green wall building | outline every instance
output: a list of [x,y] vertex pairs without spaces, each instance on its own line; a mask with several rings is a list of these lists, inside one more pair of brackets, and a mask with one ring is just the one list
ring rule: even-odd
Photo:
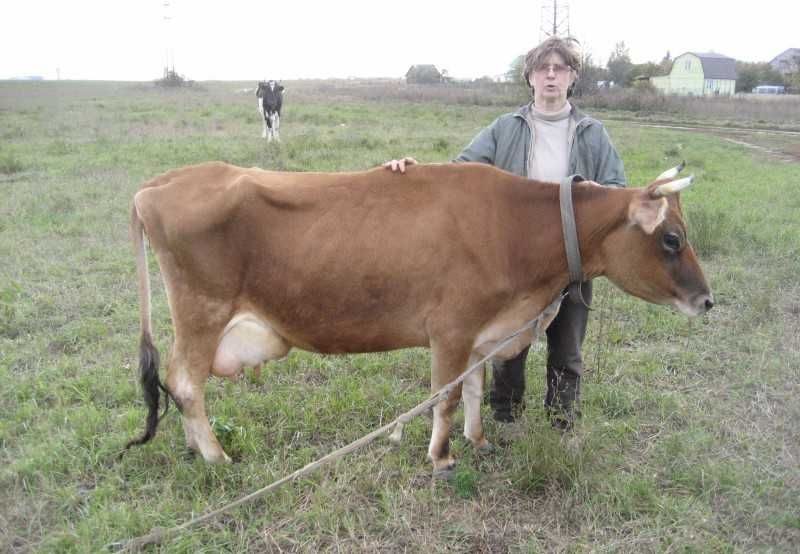
[[713,53],[700,53],[688,52],[678,56],[674,59],[671,71],[668,75],[651,78],[651,82],[655,88],[667,94],[704,96],[725,95],[733,95],[735,91],[736,75],[735,60],[724,55]]

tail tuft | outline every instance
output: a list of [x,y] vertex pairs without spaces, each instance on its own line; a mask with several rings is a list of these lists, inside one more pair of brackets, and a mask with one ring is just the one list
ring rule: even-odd
[[[143,334],[140,343],[140,381],[145,401],[148,411],[145,430],[142,436],[127,443],[126,450],[133,446],[147,443],[155,435],[159,420],[166,415],[169,405],[169,393],[160,380],[158,372],[160,363],[159,354],[148,334]],[[160,418],[158,415],[161,393],[164,392],[164,411]]]

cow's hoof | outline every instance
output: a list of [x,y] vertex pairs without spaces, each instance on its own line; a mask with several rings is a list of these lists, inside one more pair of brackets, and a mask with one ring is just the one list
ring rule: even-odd
[[230,464],[234,462],[224,451],[220,450],[219,452],[207,455],[203,454],[203,457],[206,462],[212,464]]
[[442,480],[451,481],[454,477],[456,473],[455,468],[455,462],[441,468],[435,468],[433,471],[433,478],[438,480]]
[[402,422],[398,422],[393,431],[388,437],[389,441],[395,444],[400,444],[402,439],[404,425]]
[[495,446],[491,443],[485,440],[484,443],[476,448],[477,453],[483,455],[492,454],[496,452]]

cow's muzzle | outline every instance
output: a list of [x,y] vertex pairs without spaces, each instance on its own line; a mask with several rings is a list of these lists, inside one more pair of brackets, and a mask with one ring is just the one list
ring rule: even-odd
[[694,295],[688,302],[680,301],[675,302],[675,307],[682,313],[690,317],[695,317],[707,313],[714,305],[713,295],[709,292]]

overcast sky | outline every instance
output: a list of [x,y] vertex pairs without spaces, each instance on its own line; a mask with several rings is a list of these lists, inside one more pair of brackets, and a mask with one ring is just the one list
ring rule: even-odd
[[[3,23],[0,32],[0,78],[33,75],[69,79],[145,80],[159,77],[169,55],[177,71],[194,80],[253,80],[261,78],[402,77],[412,63],[431,63],[457,77],[497,76],[505,72],[513,59],[541,41],[542,7],[553,1],[487,0],[482,2],[441,0],[362,1],[246,0],[4,0],[2,4]],[[674,56],[687,51],[720,53],[742,61],[768,61],[789,47],[800,47],[800,0],[764,0],[752,3],[711,0],[572,0],[558,3],[569,6],[570,31],[592,55],[596,64],[604,65],[617,42],[624,41],[634,63],[660,60],[668,50]]]

